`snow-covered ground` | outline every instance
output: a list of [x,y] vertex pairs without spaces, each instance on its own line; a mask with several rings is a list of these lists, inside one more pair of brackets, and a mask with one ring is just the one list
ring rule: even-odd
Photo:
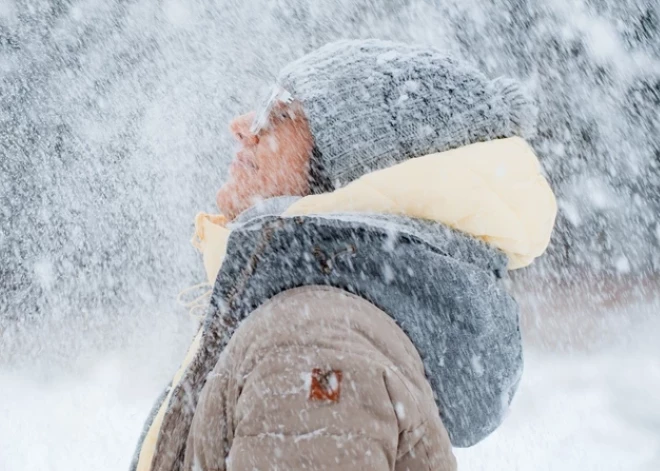
[[[509,417],[499,430],[476,447],[456,451],[461,470],[588,471],[657,471],[660,466],[660,324],[653,316],[660,305],[641,306],[643,322],[613,338],[599,351],[566,353],[542,352],[532,346],[528,350],[525,376]],[[142,344],[140,348],[129,348],[91,360],[81,372],[49,374],[23,369],[18,371],[0,370],[0,471],[125,470],[128,465],[145,417],[174,365],[169,351],[156,355]]]

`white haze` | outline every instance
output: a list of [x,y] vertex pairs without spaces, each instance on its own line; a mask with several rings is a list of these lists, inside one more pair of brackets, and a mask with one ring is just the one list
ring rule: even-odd
[[211,211],[233,147],[225,127],[232,116],[250,110],[282,64],[328,41],[340,38],[376,37],[430,44],[473,62],[490,75],[508,74],[521,78],[539,100],[539,135],[532,141],[557,192],[561,214],[548,256],[535,267],[515,274],[512,283],[523,308],[527,358],[523,384],[504,427],[476,447],[457,451],[460,470],[615,470],[650,471],[660,469],[660,359],[659,339],[660,201],[660,4],[652,0],[329,0],[49,0],[0,0],[0,471],[126,469],[146,414],[180,362],[195,327],[175,300],[178,291],[203,280],[202,262],[189,244],[195,212]]

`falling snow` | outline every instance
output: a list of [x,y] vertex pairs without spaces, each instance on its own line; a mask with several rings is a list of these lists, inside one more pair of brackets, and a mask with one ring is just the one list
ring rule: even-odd
[[[214,194],[223,181],[233,146],[226,125],[233,116],[249,111],[283,64],[331,40],[349,37],[377,37],[432,45],[474,63],[488,75],[518,76],[538,99],[539,129],[532,143],[557,194],[561,213],[548,255],[534,267],[514,275],[511,284],[522,307],[528,357],[520,391],[503,426],[475,448],[457,451],[459,470],[660,470],[660,419],[658,350],[660,281],[660,3],[650,0],[447,0],[230,1],[226,0],[78,0],[56,1],[0,0],[0,392],[0,471],[30,470],[126,469],[145,418],[153,402],[180,363],[196,326],[175,302],[178,291],[202,281],[205,270],[189,242],[195,213],[214,210]],[[407,82],[400,100],[417,91],[420,84]],[[381,275],[388,280],[397,275],[385,264]],[[481,360],[474,358],[471,367],[479,375]]]

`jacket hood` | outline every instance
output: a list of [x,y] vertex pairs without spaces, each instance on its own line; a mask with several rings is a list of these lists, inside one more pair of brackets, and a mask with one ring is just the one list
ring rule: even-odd
[[293,204],[284,214],[291,215],[351,212],[363,213],[394,214],[442,223],[487,242],[505,253],[509,259],[508,269],[520,268],[528,265],[545,251],[549,243],[557,211],[554,194],[542,174],[538,159],[529,145],[519,136],[474,144],[448,151],[417,158],[366,175],[346,186],[331,193],[306,197]]
[[[544,253],[549,243],[557,212],[557,204],[553,193],[542,172],[538,159],[529,145],[521,138],[515,137],[474,144],[449,151],[416,158],[366,175],[348,185],[333,192],[301,198],[274,198],[257,207],[253,207],[240,216],[236,223],[241,224],[258,215],[303,215],[336,213],[391,214],[441,223],[477,238],[502,251],[508,258],[508,269],[523,268]],[[225,252],[229,229],[217,221],[217,217],[201,213],[196,220],[195,245],[203,252],[206,271],[210,284],[214,281]]]

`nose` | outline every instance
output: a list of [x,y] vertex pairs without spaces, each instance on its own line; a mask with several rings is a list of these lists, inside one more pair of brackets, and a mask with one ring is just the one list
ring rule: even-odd
[[251,126],[255,118],[255,112],[251,112],[238,117],[231,121],[229,128],[231,132],[237,141],[245,146],[251,146],[256,145],[259,141],[259,137],[250,131]]

